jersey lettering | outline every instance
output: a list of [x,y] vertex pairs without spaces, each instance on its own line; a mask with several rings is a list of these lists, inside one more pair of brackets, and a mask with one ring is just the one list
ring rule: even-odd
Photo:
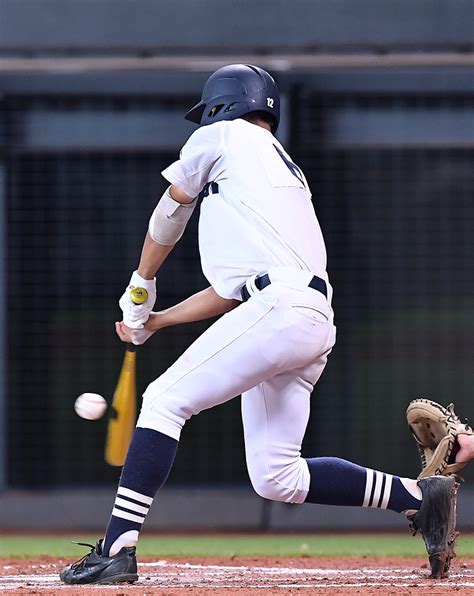
[[304,177],[299,167],[287,158],[281,150],[274,144],[273,145],[277,152],[285,164],[289,169],[292,174],[301,182],[304,187],[306,187],[304,180]]

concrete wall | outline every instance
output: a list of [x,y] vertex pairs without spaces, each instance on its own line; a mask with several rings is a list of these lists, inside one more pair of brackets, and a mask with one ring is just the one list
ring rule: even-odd
[[[378,530],[395,531],[407,529],[407,522],[404,516],[391,511],[319,505],[292,505],[267,501],[260,498],[249,488],[163,488],[146,519],[146,531],[213,530],[225,530],[242,529],[255,531],[274,530],[302,532],[311,531],[323,531]],[[33,493],[13,491],[0,494],[0,530],[17,530],[40,531],[65,530],[101,532],[109,517],[116,488],[106,490],[37,491]],[[458,503],[458,529],[465,531],[474,529],[474,490],[464,487],[459,490]]]
[[321,50],[338,47],[353,48],[453,47],[465,50],[473,44],[472,25],[474,18],[474,3],[470,0],[324,0],[226,0],[175,0],[171,3],[151,0],[0,0],[0,51],[16,52],[25,50],[110,51],[128,50],[152,52],[188,51],[196,48],[252,50],[266,48]]

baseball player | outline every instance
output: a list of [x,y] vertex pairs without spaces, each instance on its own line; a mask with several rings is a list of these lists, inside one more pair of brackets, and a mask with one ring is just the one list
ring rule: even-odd
[[[452,553],[449,541],[454,527],[455,479],[438,477],[417,481],[369,469],[341,459],[329,457],[302,459],[301,446],[309,416],[311,392],[323,371],[337,336],[331,306],[332,290],[326,270],[326,249],[306,178],[275,136],[280,117],[279,91],[271,75],[256,66],[237,64],[217,69],[205,83],[201,101],[184,116],[200,126],[183,146],[179,159],[162,172],[169,185],[151,215],[139,265],[120,301],[124,321],[115,325],[120,339],[142,344],[159,328],[221,315],[170,368],[149,385],[144,394],[142,408],[119,482],[117,494],[105,535],[81,561],[63,569],[59,577],[68,584],[132,582],[138,579],[135,548],[143,522],[156,494],[170,473],[184,423],[192,416],[241,395],[247,469],[254,488],[263,498],[290,503],[313,503],[370,507],[405,512],[424,536],[432,562],[432,574],[440,578],[447,570]],[[199,203],[199,249],[202,268],[210,287],[168,310],[152,313],[156,297],[155,275],[182,235],[192,212]],[[149,298],[141,305],[134,304],[129,293],[137,286],[146,290]]]

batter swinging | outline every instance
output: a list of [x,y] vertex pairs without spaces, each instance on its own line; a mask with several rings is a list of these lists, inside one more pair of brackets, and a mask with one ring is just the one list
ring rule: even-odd
[[[428,545],[429,554],[435,556],[431,571],[439,576],[447,572],[452,554],[447,535],[455,530],[450,506],[456,496],[453,478],[402,479],[336,458],[302,459],[301,446],[309,416],[311,391],[322,373],[336,337],[331,305],[332,289],[327,276],[325,246],[305,176],[274,136],[280,117],[279,91],[272,77],[262,69],[248,65],[232,65],[217,70],[206,82],[201,100],[185,117],[200,125],[184,146],[178,160],[162,172],[170,184],[151,217],[139,265],[120,301],[124,321],[115,325],[121,340],[142,344],[159,328],[224,314],[163,374],[148,386],[132,443],[130,447],[106,533],[83,561],[60,572],[65,583],[83,583],[136,581],[135,543],[154,496],[169,474],[183,426],[191,416],[241,395],[247,466],[253,487],[263,498],[292,503],[306,502],[386,508],[407,512],[429,542],[433,537],[426,521],[434,511],[446,537],[441,545]],[[155,300],[155,274],[183,233],[196,203],[200,201],[199,242],[202,269],[211,286],[165,312],[152,313]],[[135,305],[129,294],[134,287],[146,288],[149,298],[144,304]]]

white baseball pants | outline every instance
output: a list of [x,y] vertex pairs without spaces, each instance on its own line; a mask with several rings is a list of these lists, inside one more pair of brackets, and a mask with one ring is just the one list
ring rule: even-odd
[[308,467],[301,455],[301,445],[309,418],[311,392],[324,368],[335,339],[332,310],[323,294],[307,286],[307,279],[298,281],[274,280],[271,274],[272,283],[260,292],[256,290],[250,299],[219,319],[196,340],[172,366],[146,389],[137,427],[152,428],[179,441],[182,426],[191,416],[242,394],[242,409],[247,465],[252,485],[258,494],[268,499],[296,503],[304,502],[309,488],[310,478]]

